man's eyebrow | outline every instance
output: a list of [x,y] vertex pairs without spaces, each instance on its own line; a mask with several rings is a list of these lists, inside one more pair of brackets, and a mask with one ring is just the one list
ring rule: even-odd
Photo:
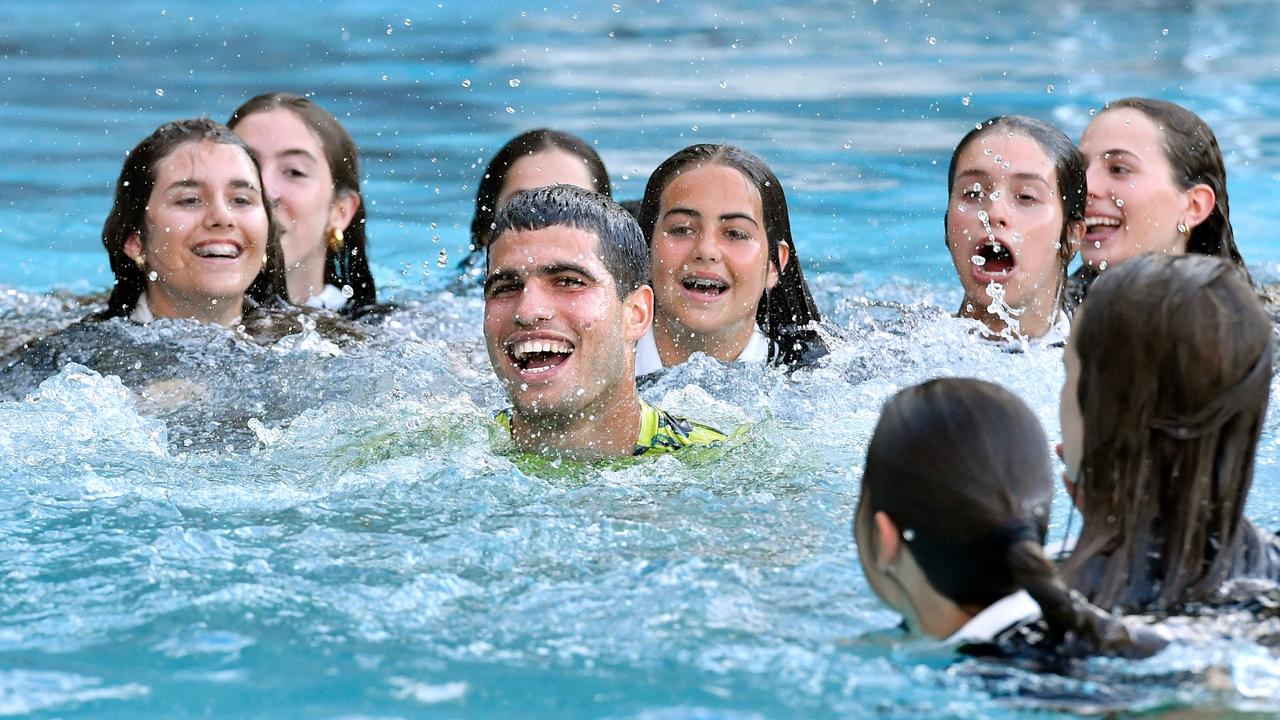
[[557,262],[538,267],[535,271],[536,274],[545,276],[550,275],[556,275],[566,273],[571,273],[580,275],[593,282],[600,282],[594,273],[584,266],[580,264],[569,262]]

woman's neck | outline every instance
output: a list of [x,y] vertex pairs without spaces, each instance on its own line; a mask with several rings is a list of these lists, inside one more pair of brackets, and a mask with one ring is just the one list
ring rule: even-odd
[[686,362],[693,353],[701,352],[724,362],[734,362],[740,357],[750,341],[755,330],[754,318],[750,318],[747,322],[724,328],[712,333],[690,330],[673,318],[659,312],[655,316],[653,328],[655,344],[664,367],[669,367]]
[[324,268],[324,260],[323,255],[319,261],[306,261],[298,263],[288,269],[286,279],[286,284],[290,302],[295,305],[303,305],[311,298],[321,293],[325,287]]
[[153,317],[157,319],[191,319],[201,322],[229,327],[239,322],[243,312],[244,302],[244,295],[220,298],[185,298],[175,296],[158,289],[154,284],[149,284],[145,294],[147,304]]

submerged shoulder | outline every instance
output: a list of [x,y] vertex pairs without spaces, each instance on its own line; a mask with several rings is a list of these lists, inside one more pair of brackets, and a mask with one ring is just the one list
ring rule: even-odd
[[641,434],[637,441],[636,455],[669,452],[691,446],[710,446],[717,445],[729,438],[726,434],[709,425],[682,417],[645,403],[642,408],[644,414]]

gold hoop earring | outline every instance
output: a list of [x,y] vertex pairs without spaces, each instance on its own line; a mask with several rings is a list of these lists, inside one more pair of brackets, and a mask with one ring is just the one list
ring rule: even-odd
[[1179,222],[1177,226],[1178,233],[1187,233],[1189,229],[1187,225],[1183,222]]
[[146,261],[145,257],[141,254],[133,258],[133,261],[139,271],[145,272],[146,268]]
[[342,249],[344,242],[344,235],[343,231],[337,228],[333,228],[330,233],[328,244],[329,249],[336,252]]

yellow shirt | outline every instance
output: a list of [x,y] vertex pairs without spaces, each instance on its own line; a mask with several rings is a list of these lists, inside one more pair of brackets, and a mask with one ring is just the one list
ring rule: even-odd
[[[642,399],[640,401],[642,417],[640,430],[633,456],[662,454],[675,451],[690,446],[704,446],[715,445],[727,439],[726,435],[712,427],[676,416],[650,405]],[[508,433],[511,428],[511,410],[507,409],[498,413],[494,421]]]

